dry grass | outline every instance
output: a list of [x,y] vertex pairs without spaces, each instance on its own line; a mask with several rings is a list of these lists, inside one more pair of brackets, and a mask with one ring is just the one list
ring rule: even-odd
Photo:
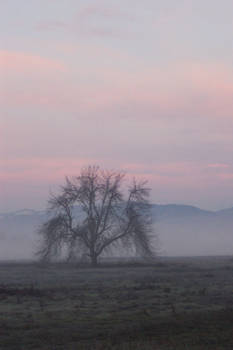
[[87,267],[68,266],[62,264],[43,267],[36,264],[0,264],[0,350],[28,350],[36,349],[40,350],[107,349],[143,349],[147,350],[154,349],[168,350],[175,349],[209,349],[214,350],[233,349],[233,294],[232,296],[233,284],[232,278],[233,262],[231,258],[181,259],[161,259],[153,265],[104,266],[94,269]]

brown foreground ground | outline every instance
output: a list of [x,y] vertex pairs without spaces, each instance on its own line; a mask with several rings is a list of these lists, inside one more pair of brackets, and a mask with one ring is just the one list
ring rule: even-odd
[[182,349],[211,350],[233,349],[233,257],[212,257],[210,258],[160,258],[153,264],[148,265],[132,264],[106,264],[94,269],[90,267],[58,264],[45,267],[31,263],[0,263],[0,350],[68,350],[81,349],[106,350],[110,349],[137,350],[178,350]]

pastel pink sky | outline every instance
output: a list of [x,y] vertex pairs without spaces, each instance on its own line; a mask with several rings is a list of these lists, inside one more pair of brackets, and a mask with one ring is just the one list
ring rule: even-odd
[[[49,192],[62,184],[66,175],[72,176],[78,173],[82,167],[91,164],[98,164],[102,167],[124,171],[131,176],[147,179],[152,190],[152,201],[156,203],[186,203],[209,209],[217,209],[233,206],[233,136],[233,79],[232,20],[228,12],[233,10],[233,5],[228,1],[219,2],[206,0],[205,5],[201,0],[153,2],[148,0],[143,3],[138,1],[132,2],[97,1],[77,2],[72,0],[51,2],[41,0],[36,3],[22,0],[19,5],[12,0],[0,4],[1,29],[0,34],[0,103],[1,107],[0,126],[0,212],[24,208],[45,208]],[[210,5],[213,11],[208,11]]]

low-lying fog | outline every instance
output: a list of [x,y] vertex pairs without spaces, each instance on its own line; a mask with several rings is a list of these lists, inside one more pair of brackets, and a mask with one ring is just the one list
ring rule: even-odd
[[[233,252],[233,208],[216,212],[206,211],[194,207],[181,205],[154,205],[153,209],[155,233],[159,236],[160,255],[173,256],[215,255],[231,255]],[[46,219],[45,213],[31,210],[21,210],[23,211],[5,214],[0,214],[0,260],[9,259],[30,259],[34,258],[34,253],[38,244],[38,237],[36,231],[40,223]]]

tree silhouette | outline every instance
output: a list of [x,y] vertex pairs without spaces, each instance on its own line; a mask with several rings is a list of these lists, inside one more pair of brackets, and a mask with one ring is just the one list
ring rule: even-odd
[[125,192],[123,189],[123,180],[125,175],[123,173],[103,170],[96,166],[89,166],[81,171],[80,175],[71,179],[67,178],[64,186],[62,187],[59,195],[52,195],[49,201],[49,219],[40,227],[39,232],[41,236],[41,245],[38,254],[42,260],[49,260],[53,257],[58,256],[66,251],[67,259],[71,259],[78,253],[89,257],[93,266],[97,265],[98,259],[102,253],[118,245],[122,248],[131,248],[138,254],[143,257],[152,257],[153,253],[151,241],[152,225],[150,211],[149,194],[150,190],[146,186],[146,182],[138,182],[134,179]]

